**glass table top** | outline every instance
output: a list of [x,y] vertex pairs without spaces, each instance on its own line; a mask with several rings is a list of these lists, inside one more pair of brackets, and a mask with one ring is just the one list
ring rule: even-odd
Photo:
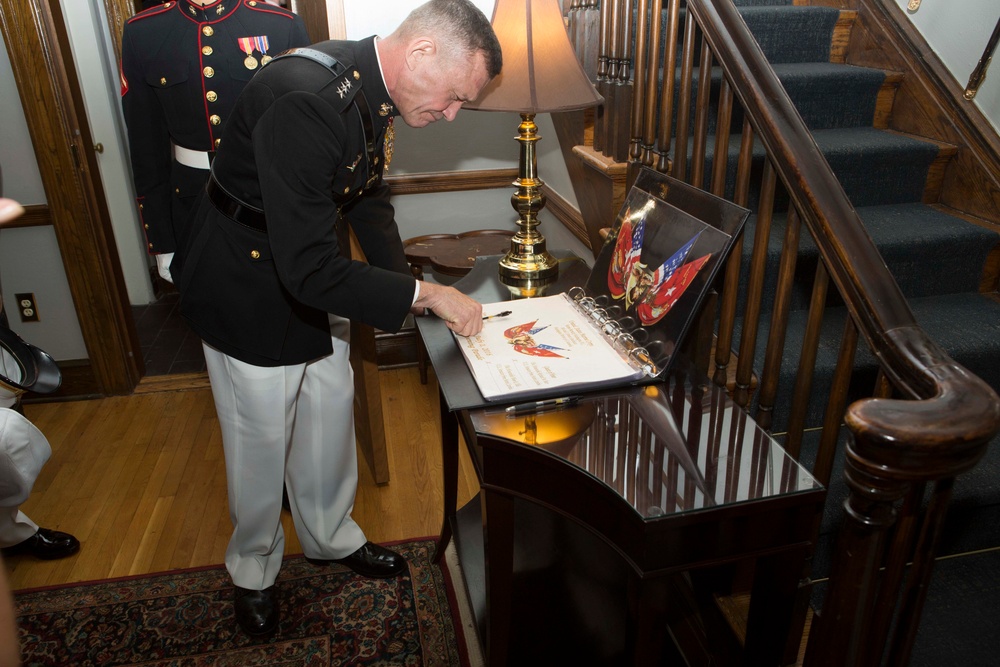
[[583,397],[570,405],[534,413],[510,415],[502,409],[483,408],[469,412],[475,432],[503,438],[523,446],[539,448],[592,476],[617,493],[645,519],[821,489],[821,485],[719,387],[706,380],[693,383],[685,373],[673,372],[666,381]]

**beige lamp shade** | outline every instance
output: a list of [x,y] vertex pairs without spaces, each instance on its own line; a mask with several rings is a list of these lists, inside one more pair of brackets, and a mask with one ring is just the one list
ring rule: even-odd
[[578,60],[570,41],[557,0],[498,0],[494,10],[492,25],[500,43],[503,56],[503,68],[501,74],[488,84],[477,99],[464,105],[469,109],[531,113],[576,110],[600,104],[603,100],[590,81]]

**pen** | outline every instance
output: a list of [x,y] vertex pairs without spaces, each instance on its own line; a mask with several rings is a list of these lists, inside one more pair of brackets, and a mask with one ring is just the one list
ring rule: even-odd
[[580,396],[565,397],[545,400],[535,401],[513,405],[505,408],[505,412],[509,413],[515,413],[532,411],[554,407],[571,404],[579,400]]
[[491,315],[485,316],[482,318],[484,321],[496,318],[504,317],[510,315],[512,311],[507,310],[509,311],[505,311]]

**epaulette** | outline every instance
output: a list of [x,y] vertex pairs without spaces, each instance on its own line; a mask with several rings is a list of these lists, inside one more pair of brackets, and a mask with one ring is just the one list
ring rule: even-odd
[[130,23],[156,15],[161,14],[173,8],[176,3],[175,0],[170,1],[160,5],[151,7],[140,12],[131,17],[126,23]]
[[266,66],[271,66],[275,62],[284,58],[295,57],[305,58],[325,67],[333,77],[330,83],[324,86],[324,90],[332,91],[337,97],[329,96],[324,97],[339,111],[343,111],[351,104],[361,87],[361,76],[359,71],[350,63],[345,64],[325,52],[312,48],[300,47],[288,50],[274,57]]
[[243,0],[243,4],[246,8],[260,12],[265,12],[277,15],[285,16],[287,18],[294,18],[295,14],[291,10],[264,2],[264,0]]

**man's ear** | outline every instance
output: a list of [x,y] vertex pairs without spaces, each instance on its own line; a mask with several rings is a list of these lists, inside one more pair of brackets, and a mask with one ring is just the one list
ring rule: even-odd
[[437,50],[436,43],[430,38],[420,37],[411,41],[408,46],[406,52],[406,62],[407,66],[410,70],[414,70],[423,59],[434,55]]

